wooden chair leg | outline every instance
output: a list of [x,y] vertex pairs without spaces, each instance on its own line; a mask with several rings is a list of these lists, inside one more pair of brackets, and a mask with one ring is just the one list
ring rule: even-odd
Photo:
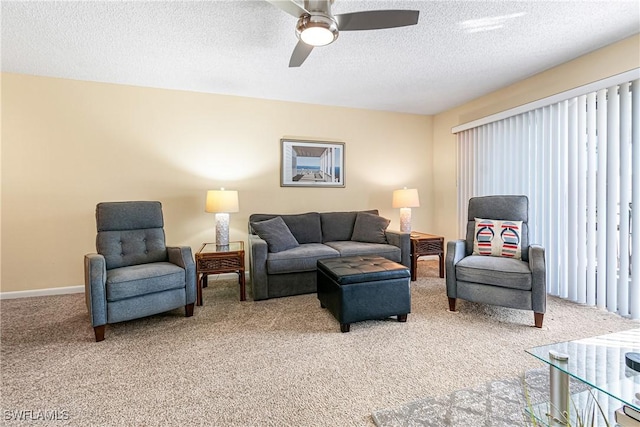
[[456,298],[448,297],[449,306],[449,310],[452,312],[455,312],[456,310]]
[[540,313],[534,312],[534,315],[535,327],[540,328],[542,328],[543,322],[544,313]]
[[401,315],[397,315],[397,318],[398,322],[406,322],[407,320],[408,315],[407,314],[403,314]]
[[342,333],[346,333],[350,331],[350,324],[348,323],[341,323],[340,325],[341,331]]
[[106,325],[101,325],[94,328],[95,339],[97,343],[98,342],[103,341],[105,338],[105,333]]
[[192,303],[185,306],[185,317],[189,317],[193,316],[194,311],[194,307],[195,303]]

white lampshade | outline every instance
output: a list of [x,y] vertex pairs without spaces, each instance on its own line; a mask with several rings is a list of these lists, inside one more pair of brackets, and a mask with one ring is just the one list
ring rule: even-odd
[[392,207],[395,208],[403,208],[420,207],[419,198],[417,189],[409,189],[405,188],[400,190],[396,190],[393,192]]
[[234,213],[239,211],[238,192],[234,190],[226,190],[223,189],[219,190],[209,190],[207,193],[205,211],[211,213]]

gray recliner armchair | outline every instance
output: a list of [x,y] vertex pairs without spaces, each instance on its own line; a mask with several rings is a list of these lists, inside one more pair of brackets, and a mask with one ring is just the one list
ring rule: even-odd
[[[469,200],[466,238],[448,242],[445,262],[446,268],[446,284],[450,310],[455,311],[457,297],[469,301],[525,310],[534,310],[535,327],[541,328],[546,307],[545,251],[542,246],[529,243],[528,213],[528,198],[524,196],[495,196],[474,197]],[[476,218],[495,220],[522,221],[522,228],[516,236],[504,237],[520,242],[522,260],[501,256],[491,256],[474,254],[474,238],[476,234]],[[484,234],[500,240],[499,230],[490,230]],[[478,233],[481,241],[483,240],[482,233]]]
[[190,246],[166,247],[161,203],[156,201],[98,203],[96,210],[97,237],[96,242],[97,253],[84,255],[85,283],[85,297],[96,341],[104,341],[105,325],[157,314],[184,306],[187,317],[192,317],[196,298],[196,272]]

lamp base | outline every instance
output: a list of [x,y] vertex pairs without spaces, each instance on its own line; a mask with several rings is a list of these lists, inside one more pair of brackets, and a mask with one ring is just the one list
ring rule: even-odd
[[216,225],[216,246],[225,246],[229,245],[229,213],[215,213]]
[[411,208],[400,208],[400,231],[403,232],[411,232]]

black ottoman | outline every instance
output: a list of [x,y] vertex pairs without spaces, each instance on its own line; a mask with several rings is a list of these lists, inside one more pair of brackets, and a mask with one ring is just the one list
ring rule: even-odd
[[407,267],[378,256],[353,256],[350,257],[323,259],[317,261],[317,295],[322,307],[328,309],[340,323],[342,332],[349,332],[351,323],[366,320],[382,319],[392,316],[397,316],[398,321],[405,322],[411,306],[410,287],[410,272]]

